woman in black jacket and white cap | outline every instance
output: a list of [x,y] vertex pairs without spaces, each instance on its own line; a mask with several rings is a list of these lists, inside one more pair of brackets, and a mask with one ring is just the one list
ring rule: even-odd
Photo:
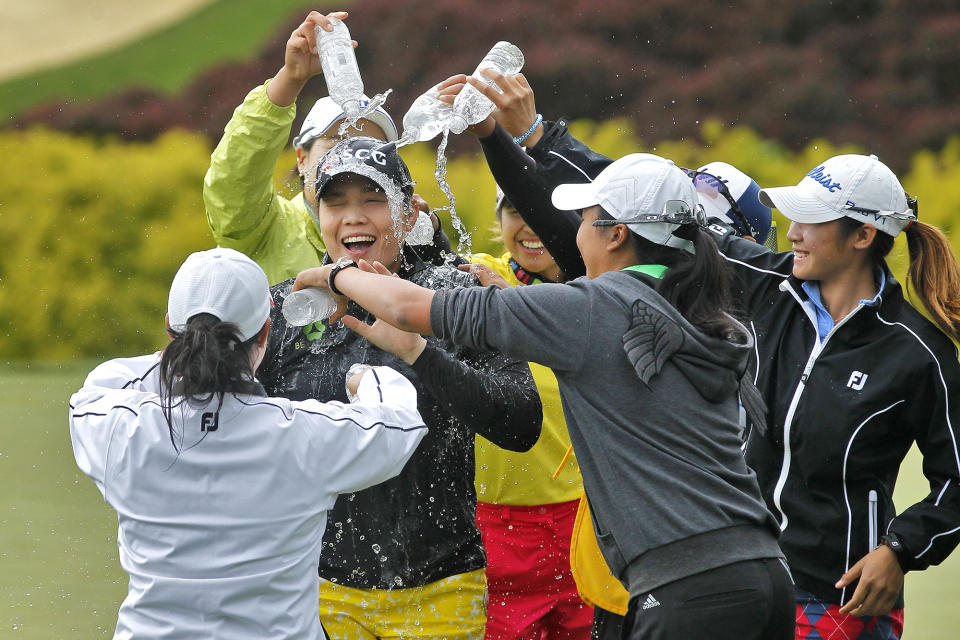
[[[899,638],[903,623],[903,573],[943,561],[960,540],[960,367],[952,340],[960,339],[960,269],[942,232],[917,220],[916,201],[908,197],[894,173],[874,156],[840,155],[815,166],[796,186],[763,189],[759,198],[793,221],[787,235],[794,252],[774,255],[762,247],[725,235],[718,238],[722,253],[738,268],[756,336],[759,387],[768,406],[768,432],[750,434],[745,454],[783,533],[780,540],[797,584],[797,637]],[[891,499],[900,464],[914,441],[924,456],[923,470],[931,486],[927,497],[898,515]],[[930,322],[908,303],[884,260],[899,233],[905,233],[910,256],[909,280],[934,322]]]
[[703,225],[703,217],[691,179],[669,161],[650,154],[631,154],[611,164],[592,183],[560,186],[553,194],[555,206],[584,212],[576,241],[587,268],[587,277],[567,283],[503,289],[492,287],[432,291],[387,275],[386,268],[310,269],[299,274],[295,287],[327,286],[346,295],[384,321],[409,331],[433,334],[471,347],[500,349],[511,356],[548,365],[557,377],[571,438],[581,469],[599,543],[609,567],[630,591],[630,638],[789,639],[793,637],[793,587],[776,541],[777,527],[740,452],[738,390],[755,417],[757,409],[745,372],[753,344],[748,330],[731,316],[725,266]]

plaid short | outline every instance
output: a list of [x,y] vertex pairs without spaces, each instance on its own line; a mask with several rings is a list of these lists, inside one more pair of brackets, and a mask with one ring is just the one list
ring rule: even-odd
[[904,609],[895,609],[885,615],[869,617],[857,617],[850,614],[840,614],[840,605],[828,603],[797,587],[796,592],[797,603],[796,614],[796,640],[899,640],[902,634],[904,619]]

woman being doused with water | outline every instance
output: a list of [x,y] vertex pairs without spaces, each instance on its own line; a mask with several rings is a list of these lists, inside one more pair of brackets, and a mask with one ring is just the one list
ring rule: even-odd
[[300,274],[295,287],[330,286],[388,323],[474,347],[497,348],[512,356],[550,366],[558,380],[568,428],[581,469],[601,550],[610,568],[630,591],[629,638],[793,638],[793,587],[777,542],[777,524],[764,504],[755,477],[742,459],[738,395],[761,429],[764,410],[746,374],[753,343],[750,333],[731,313],[726,268],[707,232],[692,181],[670,161],[648,154],[632,154],[612,163],[593,183],[559,186],[552,195],[557,208],[583,211],[577,241],[588,275],[567,284],[543,284],[533,287],[430,291],[391,277],[383,267],[310,269]]
[[[483,638],[486,614],[485,561],[480,533],[475,525],[474,441],[478,433],[495,445],[515,451],[527,451],[538,439],[542,419],[540,400],[526,362],[492,350],[459,346],[380,323],[358,335],[350,330],[362,323],[317,321],[304,327],[289,325],[278,308],[272,315],[271,340],[259,378],[270,393],[291,398],[346,399],[342,373],[354,362],[395,367],[413,382],[419,393],[419,409],[431,431],[403,473],[390,483],[340,499],[331,513],[319,569],[321,578],[320,616],[332,638],[377,636]],[[319,225],[327,251],[324,260],[330,269],[344,270],[360,259],[382,262],[389,273],[432,290],[443,290],[477,283],[470,273],[426,264],[404,242],[418,214],[412,204],[413,184],[408,168],[393,145],[365,137],[346,139],[330,150],[318,167],[317,194]],[[292,279],[272,289],[281,306],[293,285]],[[367,321],[374,319],[356,305],[351,313]]]
[[254,377],[264,353],[270,326],[271,298],[265,274],[250,258],[230,249],[215,249],[190,255],[178,271],[170,290],[167,325],[171,341],[161,353],[109,361],[97,367],[70,401],[70,430],[76,461],[119,514],[118,542],[121,565],[129,575],[128,595],[120,606],[115,638],[219,638],[248,639],[274,637],[319,640],[325,637],[317,616],[318,564],[325,521],[339,494],[357,491],[397,475],[427,432],[417,408],[416,390],[405,377],[386,367],[366,368],[346,381],[357,398],[353,404],[294,401],[268,396]]

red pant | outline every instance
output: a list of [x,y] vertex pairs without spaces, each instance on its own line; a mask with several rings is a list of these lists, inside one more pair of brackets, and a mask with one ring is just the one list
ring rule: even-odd
[[579,598],[570,568],[570,542],[578,501],[563,503],[535,506],[506,506],[479,502],[477,512],[477,524],[481,531],[487,555],[488,611],[486,634],[488,640],[535,640],[558,639],[585,640],[589,639],[594,611]]

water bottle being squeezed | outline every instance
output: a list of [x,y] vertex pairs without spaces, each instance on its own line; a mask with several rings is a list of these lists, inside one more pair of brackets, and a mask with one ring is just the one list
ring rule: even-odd
[[361,114],[364,87],[355,55],[349,31],[341,19],[329,17],[333,30],[328,32],[319,26],[315,27],[317,49],[329,95],[343,110],[348,121],[355,121]]
[[432,139],[446,128],[453,111],[452,106],[437,99],[439,92],[436,85],[416,99],[403,118],[403,133],[397,143],[398,148],[416,142],[424,142]]
[[290,293],[284,300],[281,309],[283,315],[288,324],[292,326],[306,326],[329,318],[337,310],[337,302],[328,290],[316,287],[310,287]]
[[[455,134],[461,133],[470,125],[478,123],[488,116],[495,108],[494,103],[468,83],[455,98],[452,108],[452,112],[448,125],[449,130]],[[483,82],[499,90],[495,83],[481,74],[483,69],[493,69],[505,75],[513,75],[520,72],[524,63],[524,57],[519,48],[509,42],[499,41],[484,58],[472,75]]]

